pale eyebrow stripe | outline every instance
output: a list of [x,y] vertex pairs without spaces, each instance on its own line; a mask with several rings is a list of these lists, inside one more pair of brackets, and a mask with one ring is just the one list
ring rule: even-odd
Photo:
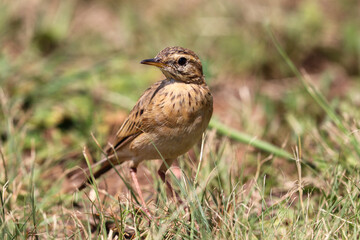
[[175,53],[174,58],[179,59],[180,57],[184,57],[189,59],[195,62],[197,62],[197,59],[191,55],[185,54],[176,54]]

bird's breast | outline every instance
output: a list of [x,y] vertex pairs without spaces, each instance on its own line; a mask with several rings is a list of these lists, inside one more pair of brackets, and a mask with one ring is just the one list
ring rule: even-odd
[[168,149],[173,146],[175,152],[179,152],[181,154],[187,151],[200,139],[202,134],[207,127],[212,114],[212,97],[208,88],[206,85],[202,85],[178,83],[174,83],[166,86],[163,90],[159,92],[157,97],[153,99],[153,112],[157,113],[152,116],[156,123],[157,141],[160,143],[166,144]]
[[212,97],[208,88],[206,85],[202,85],[178,83],[172,83],[159,90],[149,104],[149,108],[144,117],[145,125],[144,134],[140,136],[138,140],[133,143],[133,148],[139,148],[148,145],[148,149],[153,149],[155,144],[156,148],[151,156],[147,150],[147,158],[158,158],[158,151],[166,158],[173,158],[185,153],[201,138],[202,134],[207,127],[212,114]]
[[204,121],[206,122],[211,117],[212,109],[212,97],[208,88],[206,85],[189,84],[181,83],[175,83],[167,85],[154,100],[153,107],[155,111],[152,112],[158,113],[154,117],[157,121],[159,123],[168,127],[181,127],[179,128],[195,127],[199,125]]

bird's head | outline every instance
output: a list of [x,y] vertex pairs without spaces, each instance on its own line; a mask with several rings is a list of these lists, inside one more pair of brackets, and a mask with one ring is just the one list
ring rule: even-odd
[[204,80],[201,61],[197,55],[191,50],[180,47],[167,47],[158,53],[155,58],[142,60],[141,63],[144,64],[156,66],[161,69],[163,73],[168,79],[172,79],[183,82],[188,83],[196,83],[200,84],[204,82]]

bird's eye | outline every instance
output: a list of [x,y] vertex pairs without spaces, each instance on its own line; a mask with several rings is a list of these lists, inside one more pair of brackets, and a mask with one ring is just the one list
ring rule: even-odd
[[178,64],[181,65],[185,65],[187,61],[188,60],[184,57],[182,57],[178,59]]

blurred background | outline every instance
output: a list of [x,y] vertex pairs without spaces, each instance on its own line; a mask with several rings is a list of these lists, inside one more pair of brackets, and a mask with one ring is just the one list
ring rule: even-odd
[[[325,174],[336,165],[348,170],[359,165],[359,156],[355,147],[358,135],[360,112],[360,26],[359,1],[352,0],[340,1],[285,0],[221,1],[210,0],[168,1],[63,0],[55,1],[42,0],[12,1],[2,0],[0,4],[0,137],[3,164],[0,164],[0,180],[3,184],[8,180],[15,182],[14,189],[25,189],[29,183],[25,180],[31,178],[30,169],[34,169],[35,182],[40,192],[51,189],[55,192],[60,190],[52,184],[65,176],[63,172],[83,162],[81,153],[83,146],[87,145],[95,158],[100,157],[100,152],[90,134],[94,134],[100,145],[104,146],[112,132],[121,124],[134,102],[149,85],[163,78],[160,70],[139,64],[141,60],[153,57],[162,49],[169,46],[181,46],[191,49],[199,55],[203,63],[205,76],[214,96],[214,116],[226,125],[283,148],[292,153],[294,146],[301,145],[303,156],[318,166],[320,172]],[[223,140],[228,144],[230,153],[223,158],[224,166],[230,162],[243,172],[244,183],[256,174],[257,160],[267,156],[258,150],[217,135],[211,147],[215,153]],[[297,174],[295,165],[282,159],[275,159],[263,165],[261,175],[267,175],[269,189],[278,188],[280,193],[288,191]],[[308,76],[310,82],[326,101],[325,107],[314,100],[304,85],[284,61],[271,38],[271,31],[281,47],[299,70]],[[305,172],[307,180],[317,187],[321,184],[314,172]],[[330,108],[341,122],[340,126],[325,109]]]

